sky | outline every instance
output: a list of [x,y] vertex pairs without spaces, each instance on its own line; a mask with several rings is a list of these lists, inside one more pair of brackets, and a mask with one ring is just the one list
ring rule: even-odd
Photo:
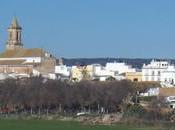
[[0,51],[2,52],[5,48],[5,44],[7,40],[7,30],[14,15],[17,17],[19,22],[23,29],[23,43],[26,48],[43,48],[57,57],[74,58],[97,58],[101,57],[130,58],[175,58],[175,0],[0,0]]

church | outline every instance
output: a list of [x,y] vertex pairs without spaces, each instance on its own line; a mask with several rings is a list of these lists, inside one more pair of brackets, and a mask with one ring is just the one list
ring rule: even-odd
[[24,45],[22,41],[22,27],[20,26],[16,17],[14,17],[9,28],[8,29],[8,39],[6,43],[6,50],[0,54],[0,73],[3,74],[10,74],[12,73],[17,74],[21,74],[31,76],[37,76],[41,75],[43,76],[47,76],[54,73],[56,62],[56,58],[52,55],[46,51],[40,48],[34,48],[28,49],[30,48],[24,48]]

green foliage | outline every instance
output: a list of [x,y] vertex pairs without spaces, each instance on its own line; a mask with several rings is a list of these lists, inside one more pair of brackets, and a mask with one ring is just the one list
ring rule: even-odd
[[155,96],[145,96],[147,97],[143,96],[145,97],[139,97],[139,101],[146,101],[150,102],[158,98]]
[[124,114],[125,117],[142,117],[145,112],[145,109],[140,105],[138,104],[134,104],[136,105],[129,105],[126,110]]
[[137,128],[129,126],[121,125],[120,124],[112,126],[96,125],[85,125],[75,122],[71,122],[55,121],[33,120],[27,120],[29,121],[23,120],[1,120],[0,123],[0,130],[137,130],[153,130],[150,128],[145,128],[147,127],[141,128]]

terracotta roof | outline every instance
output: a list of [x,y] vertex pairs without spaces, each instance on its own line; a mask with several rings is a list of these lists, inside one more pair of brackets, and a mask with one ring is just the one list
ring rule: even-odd
[[44,56],[44,51],[42,49],[38,48],[35,48],[31,49],[23,49],[11,50],[7,50],[4,52],[0,54],[0,58],[14,58],[29,57],[40,57]]
[[20,65],[21,64],[22,65],[25,60],[0,60],[0,65]]
[[25,63],[26,60],[0,60],[0,65],[34,65],[35,66],[40,64],[38,63]]

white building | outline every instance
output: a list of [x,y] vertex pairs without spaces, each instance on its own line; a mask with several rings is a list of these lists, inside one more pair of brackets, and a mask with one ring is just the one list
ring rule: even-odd
[[142,93],[140,93],[140,96],[158,96],[159,94],[159,88],[148,88],[150,89],[146,90],[146,92]]
[[60,79],[69,79],[70,77],[71,72],[71,68],[65,65],[59,65],[55,66],[55,73],[57,78]]
[[124,75],[121,75],[128,72],[136,72],[136,69],[131,67],[131,66],[124,63],[120,63],[114,62],[112,63],[106,63],[106,66],[102,66],[98,64],[96,65],[94,65],[94,76],[98,76],[100,80],[104,80],[103,81],[107,79],[108,77],[112,77],[118,80],[120,80],[125,79]]
[[168,87],[172,87],[170,86],[175,85],[175,66],[173,65],[169,65],[167,69],[161,72],[161,81],[163,85],[163,86]]
[[110,76],[114,76],[114,72],[111,72],[104,67],[104,66],[97,64],[96,65],[95,64],[93,68],[94,72],[94,75],[101,76],[107,76],[105,77]]
[[127,65],[126,63],[120,63],[114,62],[112,63],[106,63],[106,68],[105,66],[106,70],[107,70],[111,72],[115,72],[115,74],[120,74],[128,72],[136,72],[136,70],[134,67],[133,69],[131,65]]
[[146,64],[143,65],[142,70],[142,81],[161,81],[161,73],[166,71],[168,69],[169,63],[166,61],[158,61],[152,60],[150,64],[146,65]]
[[64,65],[57,65],[59,66],[55,66],[55,73],[57,74],[61,74],[66,76],[70,76],[70,68],[68,66]]
[[104,81],[109,77],[114,77],[115,73],[114,75],[114,72],[110,72],[109,70],[105,70],[107,69],[103,66],[99,64],[94,64],[93,67],[93,78],[95,79],[99,79],[100,81]]

